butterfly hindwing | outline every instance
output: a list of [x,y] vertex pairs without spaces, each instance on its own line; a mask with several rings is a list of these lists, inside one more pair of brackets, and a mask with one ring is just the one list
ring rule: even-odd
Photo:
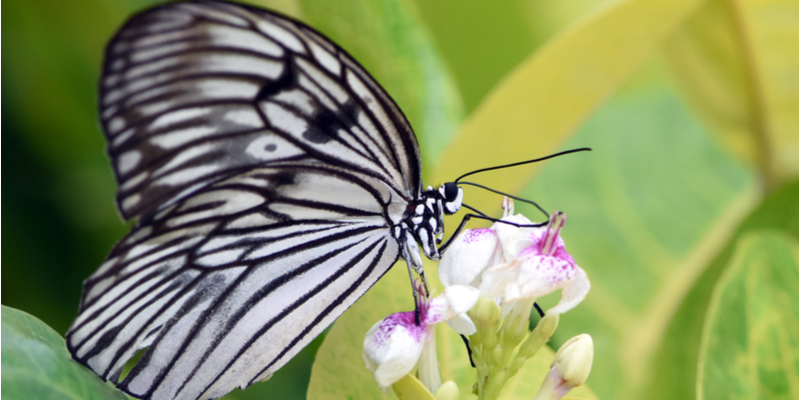
[[[76,359],[89,366],[104,379],[115,379],[129,358],[142,348],[150,347],[119,386],[128,393],[143,398],[215,398],[271,375],[329,325],[383,275],[398,260],[398,243],[390,234],[384,214],[387,205],[398,198],[389,187],[381,184],[373,177],[315,163],[289,163],[252,170],[211,185],[192,197],[182,200],[135,230],[116,247],[105,264],[86,281],[80,314],[67,334],[68,346]],[[340,200],[345,193],[350,200]]]

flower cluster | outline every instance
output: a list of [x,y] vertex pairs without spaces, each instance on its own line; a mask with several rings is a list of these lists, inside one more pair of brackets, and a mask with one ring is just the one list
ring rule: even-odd
[[[538,227],[525,217],[514,213],[513,202],[504,198],[504,217],[490,228],[466,230],[455,239],[439,264],[439,277],[445,288],[443,294],[433,299],[420,298],[419,325],[415,311],[393,314],[376,324],[368,333],[364,343],[364,361],[381,388],[385,389],[409,374],[416,364],[419,380],[440,399],[452,397],[436,391],[441,386],[434,347],[434,325],[442,321],[468,339],[473,361],[478,373],[476,392],[482,400],[496,398],[506,381],[549,340],[557,326],[559,315],[573,308],[583,300],[590,288],[587,275],[566,251],[560,232],[566,220],[565,213],[555,213],[545,226]],[[532,332],[528,330],[530,315],[535,299],[557,290],[562,290],[561,301],[547,312]],[[569,388],[563,384],[548,384],[549,374],[537,398],[559,398],[582,380],[572,379]],[[554,366],[551,374],[555,380],[564,369]],[[454,385],[445,384],[442,388],[452,392]],[[573,360],[571,370],[579,369]],[[586,367],[586,356],[579,364]]]

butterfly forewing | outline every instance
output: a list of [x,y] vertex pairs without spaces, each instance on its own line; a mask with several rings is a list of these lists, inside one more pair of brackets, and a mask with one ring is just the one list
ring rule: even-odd
[[160,6],[133,17],[108,45],[100,99],[101,118],[119,185],[118,204],[123,216],[140,220],[130,234],[115,246],[105,263],[85,282],[80,312],[66,337],[72,356],[105,379],[117,380],[126,362],[139,350],[147,348],[141,359],[118,386],[136,397],[160,399],[210,399],[269,376],[312,340],[378,280],[397,261],[400,246],[392,228],[400,222],[410,202],[420,196],[419,150],[413,132],[395,104],[364,70],[341,49],[302,24],[262,10],[221,2],[190,2]]
[[101,87],[101,119],[109,140],[109,150],[120,187],[118,195],[119,208],[126,218],[147,217],[211,183],[255,166],[278,161],[313,159],[351,168],[377,177],[415,198],[420,190],[418,145],[404,116],[380,87],[342,50],[302,24],[260,10],[219,2],[168,4],[133,17],[109,44]]

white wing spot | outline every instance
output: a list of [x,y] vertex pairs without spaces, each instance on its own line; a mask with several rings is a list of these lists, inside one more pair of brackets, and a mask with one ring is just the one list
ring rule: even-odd
[[213,165],[207,165],[205,166],[201,166],[180,170],[172,174],[164,176],[164,177],[154,182],[154,185],[178,185],[191,181],[209,174],[219,169],[219,166]]
[[279,105],[267,101],[262,107],[268,119],[272,125],[297,136],[302,135],[308,128],[308,124],[306,120],[299,118],[295,115]]
[[209,125],[207,126],[200,126],[174,131],[168,134],[160,135],[154,137],[150,139],[151,143],[157,146],[165,149],[169,149],[181,146],[192,141],[212,135],[218,132],[219,128],[217,126]]
[[330,93],[339,104],[343,104],[350,100],[350,96],[342,87],[338,82],[332,79],[315,66],[306,60],[295,56],[297,63],[309,76],[312,79],[323,88]]
[[339,76],[341,72],[341,66],[340,62],[336,59],[334,55],[330,53],[312,41],[308,41],[311,51],[319,63],[329,71],[335,75]]
[[208,254],[210,255],[203,256],[197,259],[196,263],[202,266],[213,267],[225,264],[232,263],[237,261],[239,256],[244,253],[245,249],[239,248],[241,249],[234,249]]
[[295,107],[301,110],[305,115],[312,115],[316,110],[309,95],[300,90],[292,90],[290,91],[283,91],[272,97],[275,100]]
[[246,149],[246,153],[257,159],[270,159],[275,157],[274,153],[277,149],[276,141],[273,135],[265,135],[257,138],[251,142]]
[[174,124],[187,121],[207,114],[211,111],[210,108],[193,108],[183,109],[165,114],[157,118],[150,126],[151,131]]
[[108,130],[112,135],[116,133],[122,129],[125,125],[125,120],[121,117],[115,117],[108,122]]
[[161,175],[170,170],[174,169],[191,160],[201,156],[209,152],[214,150],[214,145],[210,143],[200,145],[191,147],[181,152],[166,164],[154,172],[155,177]]
[[248,228],[260,226],[266,226],[274,223],[278,221],[272,218],[268,218],[263,215],[259,213],[253,213],[239,218],[235,220],[228,224],[225,228],[229,229]]
[[137,131],[134,127],[132,127],[127,129],[114,138],[112,142],[112,147],[118,147],[123,143],[135,135]]
[[304,47],[298,38],[293,34],[283,28],[278,26],[273,23],[266,21],[258,21],[257,26],[256,24],[257,29],[264,33],[268,36],[282,44],[297,53],[305,54],[305,50]]
[[140,194],[135,194],[128,197],[123,200],[121,205],[124,210],[127,210],[133,207],[137,204],[138,204],[141,198]]
[[131,150],[120,155],[117,160],[117,167],[119,174],[124,174],[130,171],[136,167],[142,158],[142,154],[137,150]]
[[224,115],[223,119],[229,121],[233,122],[239,125],[244,125],[250,127],[259,128],[263,127],[263,122],[259,115],[253,110],[249,109],[237,109],[235,110],[229,111]]
[[143,181],[149,175],[149,171],[145,171],[127,180],[120,186],[120,190],[128,190],[134,187]]

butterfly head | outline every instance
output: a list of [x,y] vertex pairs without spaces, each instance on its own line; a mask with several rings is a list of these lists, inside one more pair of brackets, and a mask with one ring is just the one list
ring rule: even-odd
[[449,182],[439,187],[438,191],[442,199],[443,205],[443,210],[445,214],[450,215],[456,213],[461,208],[463,196],[463,190],[454,182]]

